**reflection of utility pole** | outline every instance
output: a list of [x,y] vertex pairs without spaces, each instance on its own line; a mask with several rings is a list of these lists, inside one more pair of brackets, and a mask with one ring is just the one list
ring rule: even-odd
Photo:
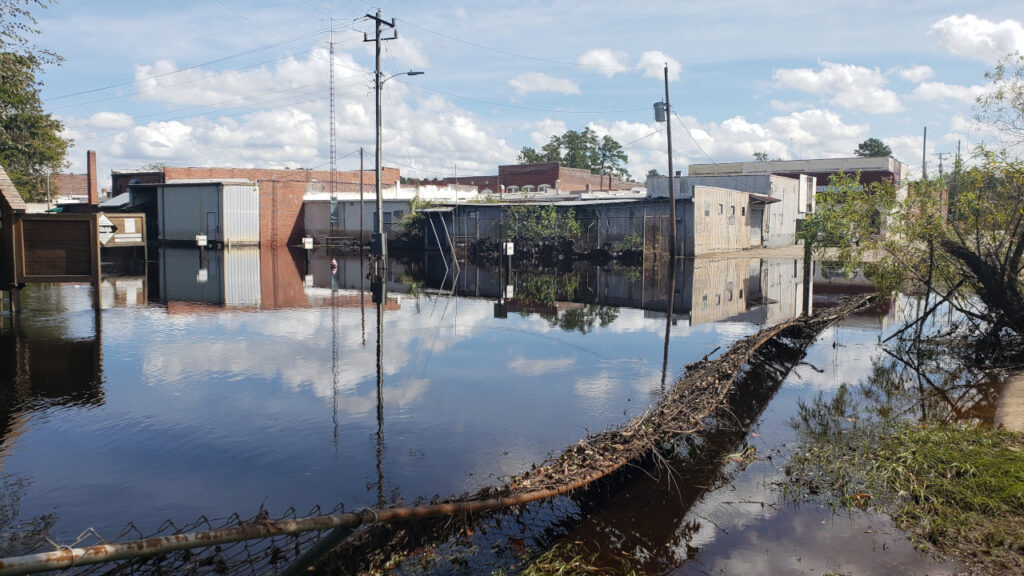
[[377,505],[380,509],[385,507],[383,488],[384,479],[382,462],[384,449],[383,422],[383,345],[383,323],[384,299],[380,298],[377,302],[377,353],[376,358],[377,380],[377,421],[376,452],[376,461],[378,481],[377,486],[378,498]]
[[677,262],[677,258],[671,258],[669,270],[670,279],[669,284],[669,289],[667,297],[667,315],[665,331],[662,374],[661,387],[663,393],[666,387],[667,367],[670,336],[671,327],[674,313],[674,298],[676,282]]

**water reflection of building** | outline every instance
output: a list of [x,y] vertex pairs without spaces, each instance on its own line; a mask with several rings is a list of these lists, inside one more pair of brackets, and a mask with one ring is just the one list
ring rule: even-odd
[[[338,269],[331,269],[331,255],[319,250],[308,255],[303,250],[280,248],[261,248],[253,246],[216,250],[201,250],[194,248],[161,247],[158,262],[149,283],[151,300],[166,304],[169,313],[191,313],[221,310],[249,311],[293,308],[372,305],[368,293],[370,287],[358,258],[340,258]],[[408,286],[401,281],[406,269],[398,262],[389,267],[389,291],[401,292],[408,291]],[[397,309],[401,303],[397,297],[389,296],[386,309]],[[113,301],[121,297],[121,288],[115,288]],[[363,304],[359,292],[360,288],[368,292]],[[339,290],[357,292],[338,295]]]
[[[8,444],[24,430],[23,412],[58,405],[98,406],[104,404],[101,338],[101,324],[97,320],[92,337],[71,336],[69,328],[62,323],[65,316],[53,316],[43,313],[19,315],[14,322],[0,326],[0,457],[6,450]],[[54,298],[60,298],[61,285],[39,285],[26,291],[23,302],[26,310],[31,310],[38,301],[49,308]]]
[[[507,312],[559,313],[572,307],[572,303],[644,309],[651,317],[662,316],[668,310],[669,270],[667,263],[657,267],[634,268],[600,267],[580,263],[569,273],[549,273],[514,270],[510,273],[494,268],[464,264],[456,271],[440,254],[426,254],[425,273],[427,285],[437,289],[453,290],[460,295],[507,300]],[[735,320],[761,324],[777,322],[800,315],[803,286],[801,259],[740,258],[682,259],[677,266],[673,310],[674,317],[688,319],[692,325],[724,320]]]

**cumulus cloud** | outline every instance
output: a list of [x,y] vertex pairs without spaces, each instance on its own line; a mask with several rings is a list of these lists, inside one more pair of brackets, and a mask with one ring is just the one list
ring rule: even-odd
[[938,82],[924,82],[917,86],[913,92],[914,97],[929,101],[948,100],[956,100],[968,103],[974,103],[977,98],[987,93],[992,88],[988,86],[978,85],[968,86],[954,85]]
[[660,79],[664,78],[664,68],[666,64],[668,65],[670,81],[675,81],[679,79],[681,74],[681,66],[679,62],[660,51],[647,51],[642,54],[637,64],[636,68],[643,71],[643,76],[656,78]]
[[791,112],[807,108],[812,108],[813,106],[805,102],[797,101],[786,102],[775,99],[772,99],[768,104],[775,110],[781,112]]
[[1019,21],[1009,19],[998,22],[983,19],[969,13],[963,16],[953,15],[934,23],[929,33],[936,37],[943,48],[953,54],[989,63],[994,63],[1004,56],[1017,51],[1024,52],[1024,28]]
[[853,65],[828,62],[824,62],[820,71],[805,68],[776,70],[773,76],[777,86],[815,94],[832,96],[831,103],[841,107],[872,113],[894,113],[904,109],[897,94],[883,87],[888,81],[878,68],[869,68]]
[[533,92],[555,92],[568,95],[581,93],[578,86],[570,80],[562,78],[557,78],[541,73],[521,73],[507,82],[518,94],[524,95]]
[[909,68],[901,69],[897,71],[898,75],[905,80],[917,84],[934,76],[934,71],[930,66],[920,65]]
[[622,62],[628,56],[623,52],[614,51],[610,49],[592,49],[580,56],[577,63],[586,68],[592,68],[597,72],[603,74],[609,78],[613,77],[616,74],[626,72],[630,68]]
[[547,118],[526,126],[527,129],[531,129],[530,136],[531,142],[535,148],[539,148],[548,143],[552,136],[564,134],[567,130],[567,125],[563,122]]
[[[820,109],[810,109],[773,117],[763,122],[755,122],[743,116],[735,116],[720,122],[702,122],[690,115],[675,119],[673,149],[675,165],[681,169],[691,163],[708,163],[707,155],[719,162],[751,160],[754,152],[766,151],[772,157],[791,158],[791,151],[802,157],[838,157],[849,156],[859,142],[868,136],[869,126],[865,124],[848,124],[836,112]],[[664,173],[667,162],[666,151],[666,139],[662,124],[619,121],[605,126],[606,132],[621,143],[632,142],[626,147],[632,174],[640,177],[653,167]],[[597,125],[591,124],[592,128],[599,132]]]

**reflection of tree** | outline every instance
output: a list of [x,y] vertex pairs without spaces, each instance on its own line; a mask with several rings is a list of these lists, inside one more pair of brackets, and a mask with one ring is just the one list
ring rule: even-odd
[[42,545],[56,521],[56,516],[48,514],[27,520],[19,520],[19,513],[20,501],[27,484],[23,478],[11,476],[0,476],[0,557],[11,557],[31,553]]
[[603,328],[616,320],[619,314],[619,308],[601,305],[588,304],[580,308],[572,309],[566,311],[560,315],[543,315],[551,326],[560,328],[567,332],[577,331],[583,334],[591,333],[596,323]]
[[577,274],[560,275],[552,273],[528,272],[519,272],[516,277],[516,299],[552,306],[558,300],[572,300],[579,288],[580,278]]

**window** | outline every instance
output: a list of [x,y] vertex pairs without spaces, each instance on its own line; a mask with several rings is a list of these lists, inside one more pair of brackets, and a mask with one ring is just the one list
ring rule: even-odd
[[395,221],[399,221],[400,222],[404,216],[404,211],[398,210],[397,210],[393,212],[393,217]]
[[735,207],[736,206],[732,205],[730,207],[730,216],[735,216],[736,212]]
[[720,306],[721,302],[721,295],[719,294],[720,295],[716,295],[716,306]]
[[704,208],[704,213],[705,217],[709,217],[710,216],[711,204],[709,201],[705,201]]
[[746,214],[746,208],[745,206],[741,206],[741,216],[745,216]]
[[532,192],[534,191],[534,186],[530,185],[524,185],[521,190],[525,193]]
[[708,298],[706,294],[705,293],[702,297],[702,309],[706,311],[708,304]]
[[505,189],[507,193],[515,193],[519,191],[519,187],[515,186],[509,186]]
[[537,191],[540,192],[545,192],[550,189],[550,185],[542,184],[537,187]]
[[723,204],[718,204],[718,214],[721,215],[724,213],[724,209]]

